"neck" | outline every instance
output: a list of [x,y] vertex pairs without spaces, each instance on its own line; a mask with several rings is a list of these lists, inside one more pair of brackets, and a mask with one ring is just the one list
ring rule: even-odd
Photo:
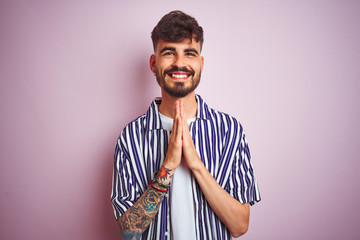
[[159,112],[164,115],[171,118],[175,118],[175,105],[176,101],[182,101],[183,105],[184,113],[184,119],[188,119],[196,117],[197,110],[197,106],[198,106],[196,101],[195,92],[194,91],[188,94],[187,96],[180,98],[173,97],[168,94],[162,90],[162,99],[161,103],[159,107]]

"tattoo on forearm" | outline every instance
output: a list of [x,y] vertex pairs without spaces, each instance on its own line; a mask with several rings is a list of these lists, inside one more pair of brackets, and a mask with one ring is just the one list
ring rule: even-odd
[[153,191],[149,191],[149,192],[144,198],[144,202],[145,210],[148,212],[157,211],[157,208],[160,206],[159,203],[161,199],[160,195],[154,190]]
[[146,230],[153,219],[156,215],[159,209],[161,201],[165,193],[158,191],[151,187],[148,187],[143,194],[136,203],[125,212],[119,220],[119,226],[121,230],[121,234],[124,239],[139,239],[144,231]]
[[171,178],[173,173],[172,169],[167,168],[162,166],[159,171],[155,174],[154,179],[155,183],[148,187],[140,198],[135,202],[133,206],[128,209],[119,219],[119,226],[121,230],[121,234],[124,239],[139,239],[144,231],[146,230],[159,210],[162,199],[167,191],[163,191],[169,187]]

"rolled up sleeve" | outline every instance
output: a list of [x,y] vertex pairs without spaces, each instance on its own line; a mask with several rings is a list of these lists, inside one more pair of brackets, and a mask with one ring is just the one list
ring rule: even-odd
[[115,218],[117,219],[129,208],[135,203],[139,196],[135,186],[136,182],[134,176],[134,172],[130,163],[126,147],[122,142],[120,137],[117,142],[115,147],[113,176],[111,200],[114,212]]
[[258,186],[256,177],[254,172],[249,149],[247,141],[244,133],[242,130],[241,136],[241,140],[236,153],[232,168],[231,175],[229,179],[229,192],[233,197],[237,199],[242,203],[249,203],[252,205],[261,200],[260,194]]

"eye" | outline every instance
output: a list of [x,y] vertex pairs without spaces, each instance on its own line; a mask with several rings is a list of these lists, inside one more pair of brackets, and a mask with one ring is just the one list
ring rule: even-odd
[[172,52],[165,52],[164,55],[170,55],[168,56],[173,55],[175,54]]
[[195,54],[191,52],[187,52],[186,55],[189,56],[197,56]]

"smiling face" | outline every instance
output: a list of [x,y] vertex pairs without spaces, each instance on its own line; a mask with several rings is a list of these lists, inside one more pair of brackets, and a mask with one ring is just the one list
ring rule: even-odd
[[195,90],[199,83],[203,66],[203,58],[200,54],[200,43],[194,40],[185,39],[184,41],[178,42],[167,42],[160,40],[157,45],[155,52],[150,59],[150,68],[155,74],[158,82],[163,91],[171,96],[179,98],[184,97]]

